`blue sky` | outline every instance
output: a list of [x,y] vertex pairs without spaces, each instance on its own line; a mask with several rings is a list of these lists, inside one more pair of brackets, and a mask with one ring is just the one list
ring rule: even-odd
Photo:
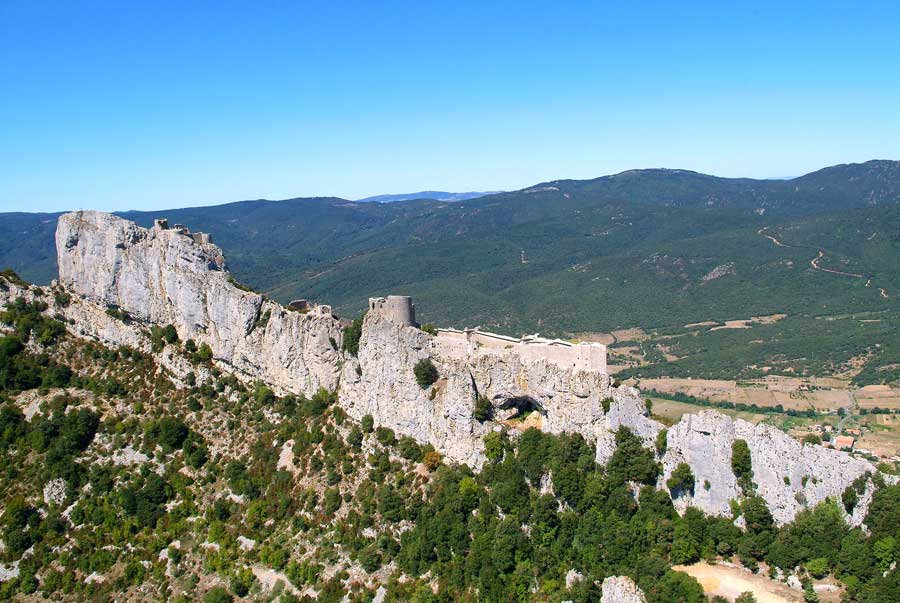
[[82,208],[113,210],[162,208],[219,203],[243,199],[328,195],[350,198],[418,190],[509,190],[556,178],[589,178],[636,167],[679,167],[728,176],[775,177],[798,175],[831,164],[900,156],[900,2],[886,2],[426,2],[54,2],[6,0],[0,3],[0,211],[51,211]]

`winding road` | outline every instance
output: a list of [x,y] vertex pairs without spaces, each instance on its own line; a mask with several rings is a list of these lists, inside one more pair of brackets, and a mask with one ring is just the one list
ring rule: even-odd
[[[812,269],[821,272],[842,276],[853,278],[867,278],[866,275],[823,267],[819,264],[825,256],[825,251],[819,248],[816,257],[812,258],[809,263]],[[761,228],[757,232],[762,236],[768,239],[775,245],[779,247],[798,247],[786,244],[774,236],[767,233],[765,228]],[[879,288],[880,297],[887,299],[889,297],[887,291],[883,288]],[[871,278],[869,276],[866,286],[867,288],[871,282]]]

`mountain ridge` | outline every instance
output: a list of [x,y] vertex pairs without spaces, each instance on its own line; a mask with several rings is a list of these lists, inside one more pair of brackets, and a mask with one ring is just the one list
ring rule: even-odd
[[[235,277],[282,302],[298,298],[326,301],[346,316],[363,311],[368,295],[401,292],[414,295],[424,317],[457,327],[481,327],[507,334],[535,332],[568,337],[634,327],[674,329],[680,325],[786,313],[790,316],[777,325],[758,328],[767,343],[722,346],[715,342],[734,334],[721,330],[698,339],[674,339],[687,358],[657,368],[665,374],[756,376],[761,365],[783,370],[829,372],[862,357],[871,359],[865,382],[889,381],[898,370],[874,368],[898,365],[900,353],[888,326],[892,316],[900,316],[900,271],[898,267],[900,161],[876,160],[827,168],[788,181],[725,179],[684,170],[629,171],[592,180],[558,180],[456,203],[427,200],[363,203],[332,197],[304,198],[282,201],[250,200],[217,206],[119,214],[148,227],[158,216],[212,234],[226,254]],[[0,216],[0,266],[11,267],[27,279],[46,283],[56,276],[53,215],[8,214]],[[827,323],[814,317],[852,315],[874,311],[882,322]],[[711,358],[697,364],[709,346],[687,346],[687,341],[706,341],[724,357],[742,351],[726,364]],[[806,343],[824,336],[835,345],[820,346],[812,361]],[[784,242],[780,248],[760,232]],[[867,275],[860,279],[839,273]]]

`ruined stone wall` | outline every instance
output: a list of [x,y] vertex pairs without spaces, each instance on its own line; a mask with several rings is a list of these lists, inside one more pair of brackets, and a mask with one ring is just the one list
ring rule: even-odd
[[512,350],[525,362],[547,361],[563,368],[607,373],[607,347],[597,343],[587,343],[573,344],[559,340],[549,340],[534,336],[520,339],[497,334],[473,330],[440,329],[433,345],[438,352],[458,357],[483,352],[489,353],[493,351]]

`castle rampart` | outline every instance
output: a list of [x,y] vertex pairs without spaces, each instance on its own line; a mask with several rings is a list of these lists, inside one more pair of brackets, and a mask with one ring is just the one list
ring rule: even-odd
[[575,344],[558,339],[546,339],[535,335],[517,338],[476,330],[439,329],[433,343],[435,352],[449,357],[464,358],[481,353],[498,353],[505,350],[513,351],[525,362],[534,362],[540,360],[550,362],[562,368],[607,373],[607,347],[598,343],[581,343]]

